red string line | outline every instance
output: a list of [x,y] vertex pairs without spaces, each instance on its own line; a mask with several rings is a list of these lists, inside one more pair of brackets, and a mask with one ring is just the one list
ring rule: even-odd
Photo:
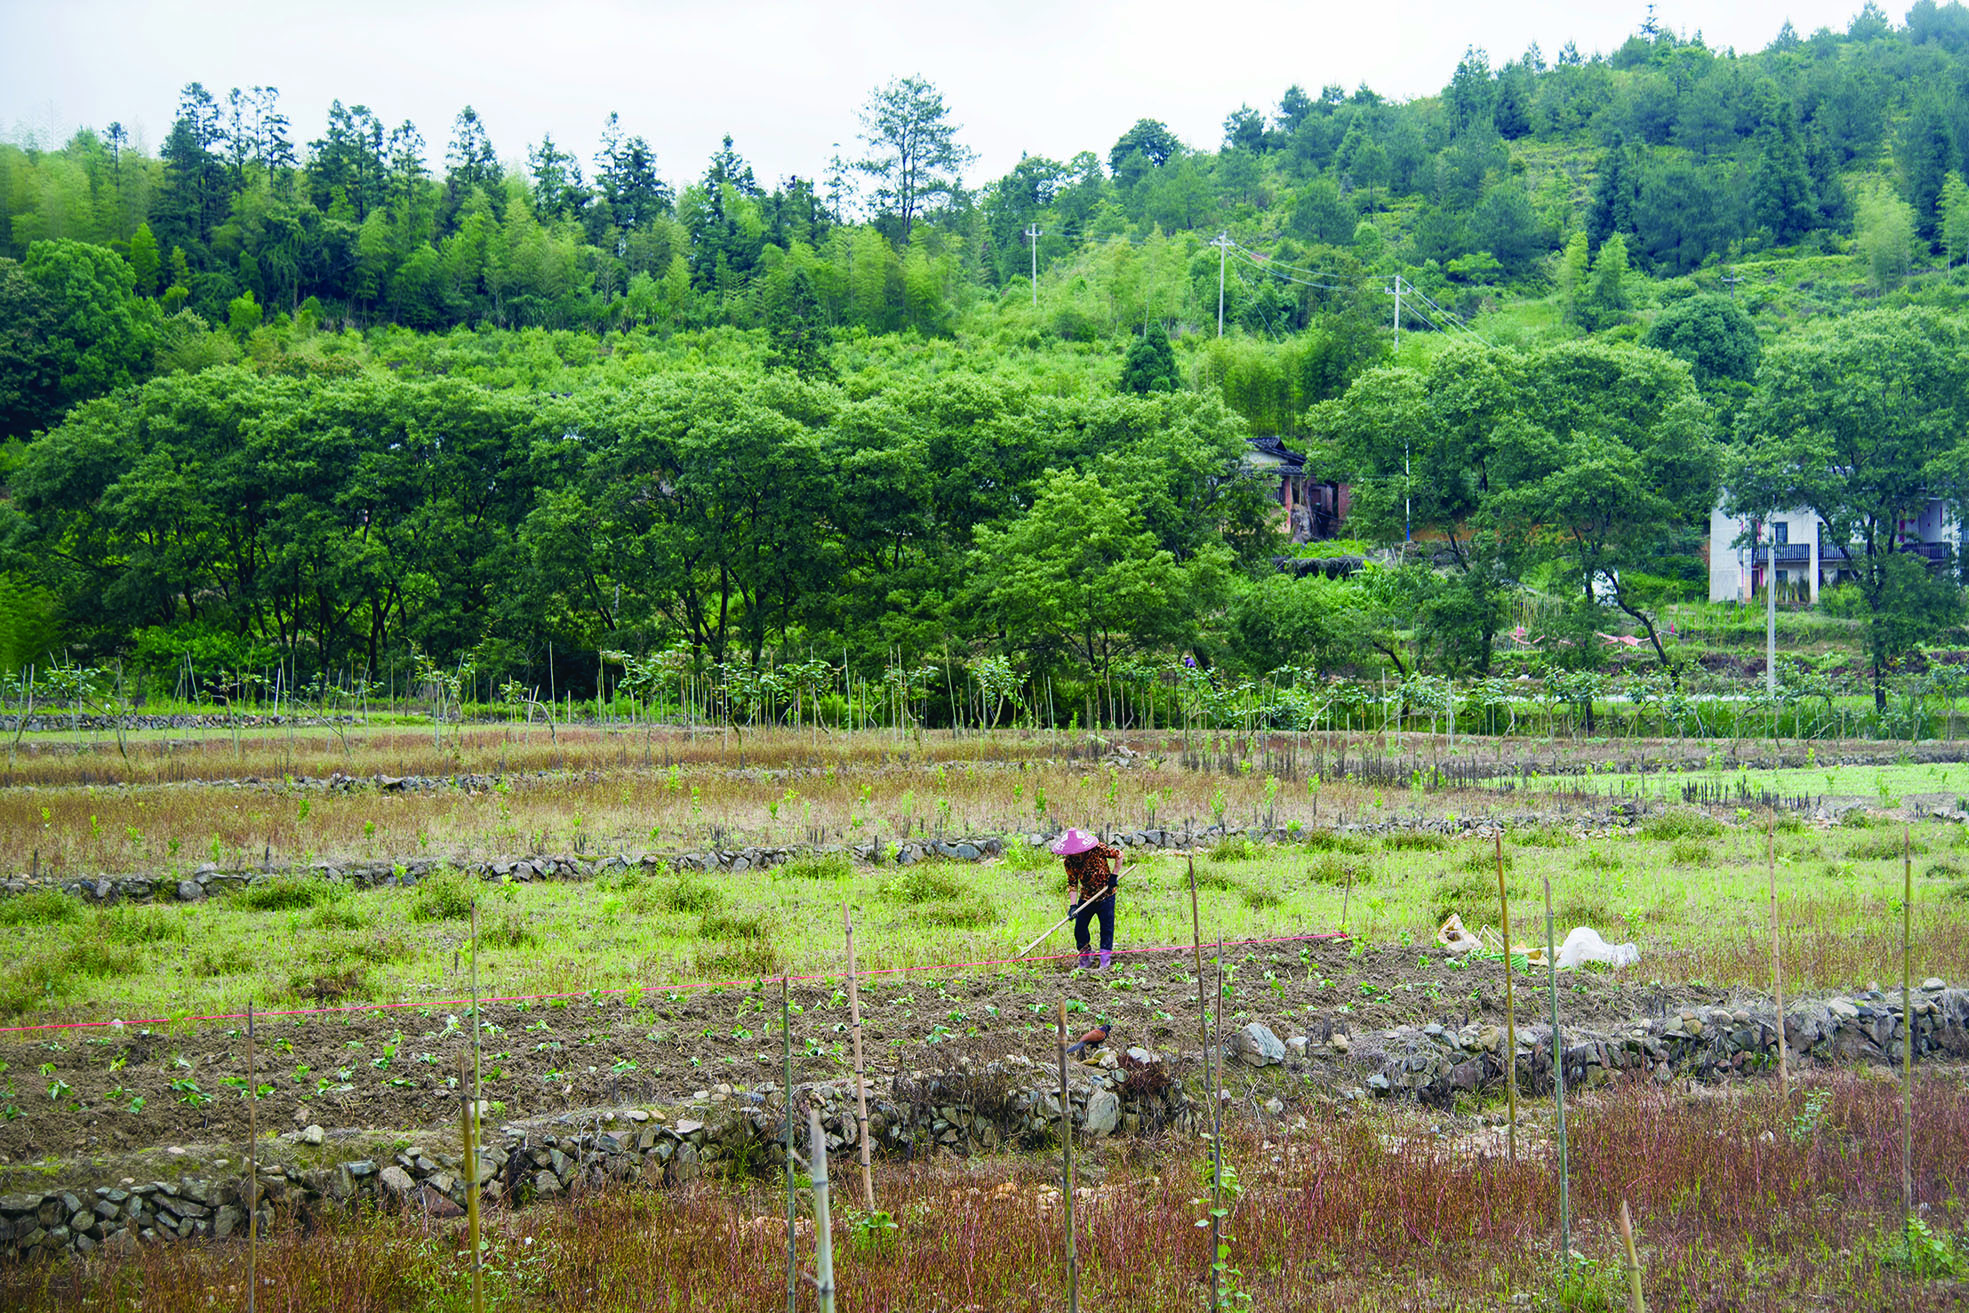
[[[746,986],[779,977],[770,975],[737,979],[652,986],[641,985],[545,994],[481,997],[477,1006],[558,1000],[631,993],[672,993]],[[473,1006],[472,998],[374,1003],[281,1010],[255,1010],[255,1017],[289,1017]],[[166,1025],[182,1022],[209,1022],[246,1019],[244,1012],[172,1018],[162,1017],[126,1021],[81,1021],[0,1027],[0,1034],[37,1032],[68,1029]],[[924,972],[954,971],[1054,961],[1081,956],[1076,952],[1023,957],[871,969],[858,973],[863,977]],[[1351,938],[1342,931],[1312,934],[1225,941],[1225,947],[1247,947],[1306,941],[1344,940]],[[1111,950],[1115,956],[1179,951],[1192,945],[1169,945]],[[810,982],[845,978],[841,972],[787,975],[789,982]]]

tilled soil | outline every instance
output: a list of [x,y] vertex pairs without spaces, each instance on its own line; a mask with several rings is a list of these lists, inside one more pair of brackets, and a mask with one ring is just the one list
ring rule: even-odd
[[[571,999],[564,1004],[488,1004],[481,1056],[484,1094],[502,1120],[543,1115],[599,1104],[680,1102],[717,1084],[776,1084],[781,1070],[778,988],[762,987]],[[221,1144],[247,1136],[247,1042],[240,1022],[196,1026],[70,1030],[11,1037],[0,1050],[15,1116],[0,1122],[0,1153],[8,1163],[190,1143]],[[893,1073],[945,1068],[959,1054],[984,1059],[1012,1052],[1051,1058],[1057,1001],[1068,1000],[1070,1027],[1112,1021],[1111,1044],[1146,1047],[1179,1062],[1199,1050],[1198,989],[1191,954],[1161,951],[1119,955],[1111,973],[1075,976],[1068,965],[968,975],[902,973],[865,979],[860,995],[868,1073],[879,1089]],[[318,1124],[333,1129],[413,1131],[455,1118],[457,1058],[470,1050],[466,1010],[418,1006],[376,1011],[261,1019],[256,1026],[256,1082],[271,1088],[258,1107],[262,1130]],[[1224,1029],[1261,1019],[1281,1035],[1353,1034],[1404,1024],[1503,1020],[1502,964],[1486,960],[1455,967],[1437,950],[1355,950],[1343,941],[1253,946],[1228,952]],[[847,996],[832,984],[795,984],[790,991],[796,1082],[840,1078],[852,1071]],[[1732,1002],[1727,991],[1678,988],[1672,992],[1584,972],[1561,979],[1561,1017],[1570,1025],[1602,1026],[1682,1005]],[[1532,978],[1515,983],[1518,1021],[1529,1025],[1549,1016],[1549,1000]]]

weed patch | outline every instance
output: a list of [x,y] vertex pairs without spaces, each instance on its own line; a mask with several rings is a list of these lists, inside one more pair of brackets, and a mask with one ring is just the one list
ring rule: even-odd
[[490,921],[481,921],[479,943],[482,948],[514,949],[534,946],[539,943],[539,935],[529,921],[519,913],[509,911]]
[[941,865],[919,865],[908,868],[883,889],[884,896],[895,902],[912,905],[960,899],[967,893],[967,885],[956,877],[949,868]]
[[325,879],[311,876],[282,875],[270,879],[256,880],[235,896],[235,901],[244,908],[255,911],[282,911],[310,909],[335,900],[344,894],[341,889]]
[[1450,845],[1448,839],[1440,835],[1416,832],[1412,833],[1403,832],[1387,835],[1382,842],[1383,850],[1391,852],[1418,851],[1437,852],[1447,850]]
[[1671,861],[1679,865],[1705,865],[1711,860],[1712,850],[1708,844],[1697,840],[1684,839],[1676,841],[1671,845],[1670,854]]
[[1579,835],[1568,828],[1548,824],[1526,829],[1511,836],[1513,842],[1522,846],[1556,849],[1569,848],[1579,843]]
[[476,893],[473,883],[459,873],[449,872],[430,877],[417,885],[411,904],[410,919],[420,923],[469,918]]
[[36,926],[60,924],[80,920],[82,913],[81,905],[76,898],[57,890],[40,890],[0,901],[0,926]]
[[[1493,863],[1492,869],[1482,872],[1470,871],[1460,874],[1444,876],[1437,884],[1431,903],[1431,914],[1434,924],[1439,925],[1453,914],[1460,915],[1473,929],[1485,919],[1496,919],[1498,905],[1498,885]],[[1507,886],[1509,897],[1516,898],[1521,896],[1518,888]]]
[[142,945],[167,941],[184,942],[186,934],[182,920],[164,908],[144,905],[118,905],[98,914],[95,925],[96,936],[109,943],[127,945]]
[[[1848,846],[1846,855],[1850,860],[1863,861],[1899,861],[1903,856],[1904,836],[1890,833],[1862,837]],[[1912,841],[1908,850],[1913,855],[1926,855],[1930,850],[1927,845],[1919,841]]]
[[794,859],[774,869],[774,878],[837,881],[851,879],[854,873],[853,863],[846,853],[813,853]]
[[1660,841],[1713,838],[1724,832],[1721,823],[1714,817],[1702,812],[1680,809],[1653,814],[1643,819],[1637,829],[1644,837]]
[[1254,860],[1258,855],[1256,847],[1246,835],[1229,835],[1220,840],[1210,851],[1209,856],[1212,860],[1220,862],[1233,862]]
[[1308,869],[1308,875],[1312,883],[1325,886],[1343,886],[1351,883],[1356,885],[1368,883],[1370,876],[1369,868],[1366,863],[1351,861],[1337,853],[1330,852],[1321,855],[1311,863]]
[[1334,852],[1358,855],[1365,855],[1371,848],[1367,841],[1356,836],[1342,834],[1331,830],[1312,830],[1304,838],[1304,847],[1310,853]]
[[[1478,848],[1465,855],[1457,864],[1459,869],[1475,873],[1485,873],[1495,879],[1498,862],[1498,855],[1495,849],[1487,850]],[[1502,853],[1503,868],[1508,872],[1516,867],[1514,856],[1508,849]]]
[[988,901],[980,898],[942,900],[921,905],[917,915],[924,924],[940,928],[961,929],[975,929],[996,923],[999,918],[995,910]]
[[1056,864],[1058,860],[1046,846],[1030,844],[1015,838],[1006,844],[1003,853],[1003,863],[1009,869],[1017,871],[1029,871],[1045,869]]

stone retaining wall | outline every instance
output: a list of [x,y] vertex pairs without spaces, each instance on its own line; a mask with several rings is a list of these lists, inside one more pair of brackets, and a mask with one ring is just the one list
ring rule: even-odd
[[[25,872],[0,880],[0,896],[53,888],[96,902],[169,900],[192,901],[280,877],[315,876],[360,887],[411,886],[441,870],[456,870],[484,881],[588,880],[635,868],[647,871],[741,872],[770,869],[804,857],[845,854],[858,864],[908,865],[929,861],[977,861],[999,856],[1013,845],[1045,846],[1057,835],[1032,833],[881,840],[851,845],[745,845],[667,853],[617,854],[542,854],[461,861],[416,856],[398,861],[319,862],[301,866],[222,869],[208,862],[186,873],[150,874],[134,873],[38,879]],[[1213,846],[1227,838],[1245,838],[1257,843],[1287,843],[1304,835],[1284,828],[1214,826],[1201,829],[1156,828],[1103,831],[1103,838],[1124,849],[1184,849]],[[1334,832],[1370,837],[1390,833],[1428,832],[1454,836],[1486,833],[1500,825],[1528,828],[1560,821],[1555,815],[1531,813],[1474,820],[1418,819],[1338,826]],[[1600,823],[1619,824],[1630,817],[1616,805]],[[430,787],[428,780],[389,780],[385,786]]]
[[[1232,1055],[1253,1066],[1275,1065],[1291,1058],[1324,1059],[1361,1083],[1342,1089],[1350,1097],[1407,1097],[1445,1105],[1458,1095],[1502,1088],[1506,1031],[1496,1024],[1406,1026],[1354,1036],[1334,1032],[1279,1041],[1256,1022],[1232,1038]],[[1777,1069],[1776,1009],[1768,1005],[1737,1008],[1680,1008],[1609,1031],[1569,1026],[1562,1033],[1568,1087],[1605,1085],[1621,1072],[1642,1073],[1663,1084],[1678,1077],[1706,1080]],[[1796,1001],[1786,1008],[1786,1039],[1790,1063],[1902,1062],[1905,1028],[1900,990]],[[1969,992],[1932,977],[1916,987],[1913,1001],[1916,1059],[1969,1059]],[[1554,1088],[1551,1026],[1536,1023],[1518,1027],[1516,1065],[1521,1090],[1544,1095]]]
[[[777,1171],[784,1161],[784,1120],[776,1087],[734,1091],[722,1086],[674,1117],[643,1108],[611,1109],[500,1128],[478,1152],[482,1199],[489,1206],[549,1201],[612,1184],[679,1185],[712,1170],[743,1172]],[[219,1239],[245,1232],[247,1182],[241,1175],[56,1186],[38,1192],[0,1195],[0,1260],[34,1261],[72,1253],[128,1252],[140,1241]],[[935,1152],[965,1154],[1005,1147],[1036,1147],[1057,1133],[1060,1115],[1058,1078],[1031,1061],[1016,1056],[980,1069],[897,1077],[884,1095],[870,1089],[870,1146],[889,1158]],[[388,1159],[358,1159],[320,1167],[265,1165],[258,1171],[261,1234],[302,1224],[325,1209],[370,1203],[444,1218],[461,1214],[471,1182],[454,1138],[441,1147],[410,1146]],[[1069,1066],[1069,1091],[1074,1126],[1085,1137],[1154,1132],[1186,1113],[1188,1099],[1152,1054],[1132,1049],[1128,1057],[1104,1054],[1102,1067]],[[860,1137],[852,1082],[796,1086],[796,1106],[820,1108],[830,1154],[855,1152]],[[314,1125],[281,1137],[291,1142],[321,1144],[324,1131]],[[804,1153],[804,1115],[795,1121],[796,1143]]]
[[[491,1206],[550,1201],[619,1181],[664,1187],[690,1181],[707,1171],[772,1172],[783,1162],[784,1121],[775,1087],[719,1088],[701,1094],[673,1116],[643,1108],[597,1110],[500,1128],[479,1152],[478,1179]],[[245,1226],[243,1176],[94,1184],[79,1172],[77,1183],[0,1197],[0,1259],[20,1261],[133,1247],[140,1240],[226,1238]],[[1015,1055],[980,1067],[900,1076],[869,1092],[871,1147],[887,1157],[1042,1148],[1057,1131],[1061,1110],[1053,1069]],[[1360,1084],[1341,1084],[1342,1098],[1410,1098],[1441,1103],[1502,1084],[1504,1031],[1495,1025],[1402,1027],[1367,1034],[1279,1037],[1255,1021],[1226,1038],[1227,1061],[1300,1073],[1323,1059]],[[1609,1031],[1568,1029],[1565,1051],[1568,1085],[1595,1088],[1625,1070],[1662,1083],[1679,1078],[1711,1080],[1772,1070],[1776,1060],[1776,1014],[1768,1009],[1684,1008]],[[295,1225],[321,1210],[366,1202],[442,1217],[461,1213],[469,1183],[464,1165],[447,1137],[446,1148],[412,1146],[388,1159],[362,1159],[315,1167],[266,1165],[260,1169],[262,1231]],[[1070,1102],[1076,1132],[1089,1137],[1151,1134],[1192,1117],[1196,1105],[1153,1053],[1102,1054],[1100,1067],[1069,1066]],[[1794,1066],[1900,1061],[1904,1036],[1899,992],[1871,992],[1795,1003],[1785,1015]],[[1914,995],[1916,1059],[1969,1059],[1969,992],[1930,978]],[[835,1082],[796,1086],[796,1105],[819,1107],[831,1153],[853,1153],[859,1137],[852,1085]],[[1521,1087],[1537,1095],[1553,1087],[1550,1029],[1536,1024],[1520,1029],[1515,1064]],[[318,1145],[326,1138],[319,1126],[282,1135],[290,1143]],[[1284,1109],[1274,1096],[1263,1105],[1273,1115]]]

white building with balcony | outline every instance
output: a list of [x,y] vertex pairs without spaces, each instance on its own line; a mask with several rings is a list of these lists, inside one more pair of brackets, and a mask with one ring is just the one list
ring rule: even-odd
[[[1850,574],[1845,546],[1826,542],[1824,520],[1808,508],[1774,512],[1766,521],[1725,513],[1720,502],[1712,512],[1709,539],[1709,600],[1746,602],[1762,597],[1765,583],[1774,571],[1780,602],[1817,603],[1822,588],[1833,586]],[[1938,564],[1960,549],[1960,525],[1943,500],[1930,498],[1917,516],[1902,520],[1898,526],[1901,548]]]

